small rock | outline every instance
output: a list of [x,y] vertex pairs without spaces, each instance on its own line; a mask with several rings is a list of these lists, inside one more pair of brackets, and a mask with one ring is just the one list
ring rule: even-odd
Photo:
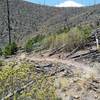
[[75,99],[79,99],[80,97],[77,95],[74,96]]
[[68,99],[69,100],[74,100],[74,97],[73,96],[69,96]]

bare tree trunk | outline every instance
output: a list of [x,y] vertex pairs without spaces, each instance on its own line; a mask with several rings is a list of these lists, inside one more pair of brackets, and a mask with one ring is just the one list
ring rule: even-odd
[[11,44],[11,34],[10,21],[10,12],[9,5],[9,1],[8,0],[6,1],[7,3],[7,16],[8,24],[8,28],[9,40],[9,44]]

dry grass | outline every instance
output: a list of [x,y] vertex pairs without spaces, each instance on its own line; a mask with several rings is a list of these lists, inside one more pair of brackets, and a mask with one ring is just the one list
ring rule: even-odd
[[62,34],[53,34],[48,36],[43,39],[42,44],[46,49],[54,48],[58,48],[62,46],[62,45],[66,45],[64,49],[64,51],[70,51],[74,49],[75,48],[80,45],[83,46],[84,46],[87,40],[87,38],[88,38],[91,31],[91,28],[88,26],[84,26],[82,27],[75,27],[71,29],[70,30],[70,31],[66,33],[67,32],[60,33]]

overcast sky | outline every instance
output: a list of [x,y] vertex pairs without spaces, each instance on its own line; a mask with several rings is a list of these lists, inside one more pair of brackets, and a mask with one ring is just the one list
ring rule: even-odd
[[[94,3],[94,1],[96,1],[96,4],[99,4],[100,2],[100,0],[75,0],[71,0],[71,1],[75,1],[75,2],[86,6],[89,5],[93,5]],[[59,5],[67,1],[68,1],[70,0],[45,0],[45,4],[48,5],[52,6]],[[25,0],[27,1],[35,3],[42,4],[44,3],[44,0]]]

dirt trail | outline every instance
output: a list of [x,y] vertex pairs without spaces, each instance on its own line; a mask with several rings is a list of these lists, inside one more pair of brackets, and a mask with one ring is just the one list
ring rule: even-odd
[[82,69],[85,73],[92,74],[96,75],[97,74],[96,69],[92,68],[88,65],[83,63],[77,62],[71,59],[67,59],[65,60],[56,58],[44,57],[36,57],[32,56],[34,57],[27,57],[25,58],[33,61],[37,61],[42,62],[40,61],[45,62],[59,63],[65,64],[69,66],[70,66],[70,65],[80,69],[81,71]]
[[[38,55],[29,55],[21,54],[23,55],[19,55],[15,58],[18,60],[21,60],[21,58],[23,62],[23,60],[27,60],[31,62],[32,61],[33,63],[33,61],[37,62],[50,63],[56,64],[57,63],[61,63],[61,65],[65,64],[64,68],[65,67],[71,68],[72,73],[73,73],[71,77],[65,76],[69,73],[66,73],[66,71],[59,73],[57,73],[55,80],[56,92],[58,97],[59,97],[63,100],[75,100],[77,99],[70,99],[74,97],[77,98],[81,98],[79,99],[76,100],[92,100],[91,98],[94,98],[91,96],[91,91],[93,92],[92,96],[93,94],[94,96],[94,92],[97,97],[99,97],[98,95],[100,94],[96,93],[95,92],[96,91],[89,90],[89,91],[87,90],[90,85],[89,83],[88,85],[88,79],[90,83],[90,79],[94,78],[95,76],[95,78],[100,77],[97,73],[98,73],[96,68],[92,67],[90,67],[90,65],[78,62],[74,60],[70,59],[60,59],[56,57],[46,57],[44,56],[42,57]],[[95,100],[99,100],[98,98],[96,99],[92,99]],[[88,92],[88,96],[87,94]]]
[[[69,66],[70,66],[70,65],[75,67],[75,71],[77,72],[77,69],[82,70],[80,71],[84,74],[81,75],[81,82],[84,82],[84,79],[87,78],[87,79],[91,77],[92,74],[94,77],[97,76],[97,70],[93,68],[90,67],[90,66],[83,63],[77,62],[71,59],[67,59],[65,60],[56,58],[44,57],[37,57],[31,56],[33,57],[25,57],[28,59],[32,61],[37,61],[42,62],[40,61],[44,62],[59,63],[65,64]],[[55,83],[57,83],[58,87],[56,90],[57,95],[61,98],[63,99],[61,100],[73,100],[75,99],[71,99],[71,96],[69,96],[73,94],[69,94],[72,93],[76,96],[78,96],[77,92],[78,93],[77,89],[76,91],[72,89],[77,88],[78,88],[77,85],[79,83],[75,84],[74,82],[72,83],[71,82],[76,79],[74,79],[74,77],[70,79],[72,80],[67,81],[69,80],[67,78],[63,79],[60,75],[60,72],[57,76],[56,81],[55,79]],[[63,89],[65,89],[65,91],[68,83],[69,81],[69,85],[70,83],[69,87],[71,88],[67,90],[70,91],[68,92],[63,92]],[[71,84],[72,85],[73,83],[73,86],[76,85],[74,86],[76,87],[70,87]],[[61,84],[61,88],[60,86]],[[67,97],[66,95],[67,93]],[[91,100],[90,98],[89,100]]]

